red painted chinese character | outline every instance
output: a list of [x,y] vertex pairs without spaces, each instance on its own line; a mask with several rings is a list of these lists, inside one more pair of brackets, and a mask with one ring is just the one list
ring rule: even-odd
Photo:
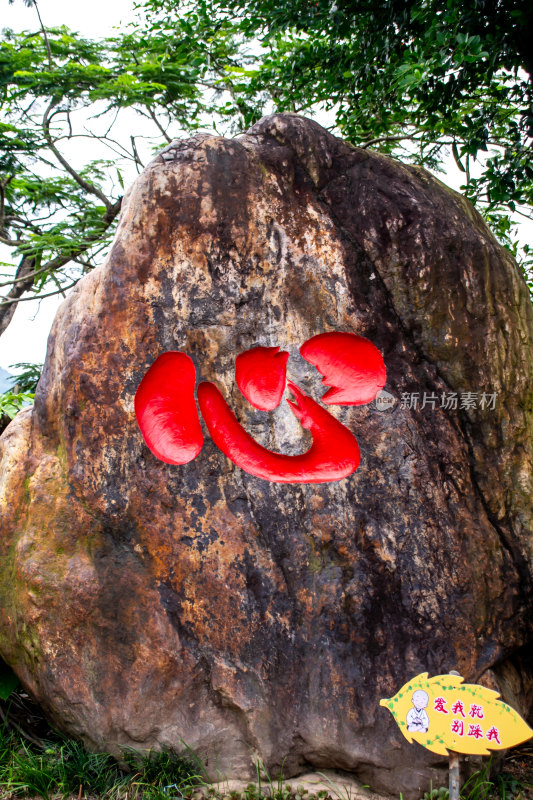
[[479,724],[473,725],[475,724],[470,724],[469,727],[468,733],[467,735],[476,739],[483,738],[483,732]]
[[487,740],[491,741],[491,740],[495,739],[498,744],[502,744],[499,738],[499,732],[497,728],[493,727],[487,732],[486,736]]
[[451,725],[451,729],[452,733],[456,733],[460,736],[464,736],[464,724],[462,720],[454,720]]
[[[253,439],[244,429],[214,383],[205,381],[198,386],[197,397],[203,418],[214,442],[233,463],[250,474],[268,481],[282,483],[324,483],[348,477],[358,468],[360,460],[359,447],[353,433],[291,381],[287,383],[295,399],[288,401],[292,412],[304,428],[310,431],[313,442],[307,452],[292,456],[268,450]],[[193,360],[183,351],[170,351],[159,356],[142,379],[135,397],[135,411],[140,429],[148,446],[157,458],[169,464],[182,465],[192,461],[202,450],[203,436],[194,396],[196,372]],[[350,332],[326,332],[310,338],[300,348],[301,355],[323,375],[323,385],[330,387],[321,399],[325,405],[364,405],[371,402],[386,383],[386,371],[381,354],[369,340]],[[246,399],[258,410],[272,411],[279,406],[287,382],[286,369],[288,352],[279,352],[279,347],[257,346],[236,357],[236,382]]]
[[435,699],[434,704],[434,710],[442,713],[446,714],[450,713],[444,708],[446,701],[444,698],[440,697]]
[[483,719],[484,715],[483,711],[483,707],[475,704],[470,705],[469,717]]
[[465,717],[464,710],[464,705],[462,701],[457,701],[452,707],[452,713],[454,714],[458,714],[462,715],[463,719]]

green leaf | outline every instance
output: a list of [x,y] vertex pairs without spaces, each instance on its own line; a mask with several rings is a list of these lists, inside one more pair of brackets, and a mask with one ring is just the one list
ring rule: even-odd
[[0,698],[3,700],[7,700],[12,692],[16,689],[19,684],[18,679],[12,669],[0,658]]
[[34,392],[22,392],[14,393],[10,391],[0,395],[0,415],[4,414],[12,420],[20,410],[24,407],[32,404],[34,397]]

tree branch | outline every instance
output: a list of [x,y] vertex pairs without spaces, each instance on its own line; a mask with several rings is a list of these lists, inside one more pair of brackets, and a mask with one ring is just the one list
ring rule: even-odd
[[[21,296],[33,286],[33,280],[36,273],[35,266],[35,257],[24,256],[19,264],[11,290],[0,303],[0,335],[6,330],[12,319],[18,303],[29,300],[45,298],[65,291],[72,287],[78,282],[79,278],[69,285],[51,293],[24,298]],[[52,260],[40,269],[53,272],[73,260],[91,247],[91,245],[98,241],[118,215],[121,209],[122,197],[108,207],[102,219],[104,226],[101,231],[90,236],[77,248],[67,255],[59,256]]]
[[12,287],[5,300],[0,303],[0,335],[6,330],[12,319],[20,298],[33,284],[33,275],[35,264],[35,258],[22,257],[16,272],[16,279],[21,279]]
[[95,268],[95,265],[91,263],[80,258],[75,258],[73,262],[78,264],[86,269],[86,271],[90,271]]
[[[2,301],[0,305],[0,309],[11,304],[34,300],[41,300],[45,298],[60,294],[64,294],[69,289],[74,287],[78,283],[82,276],[80,276],[74,280],[71,284],[60,288],[52,292],[44,294],[36,294],[35,296],[31,296],[10,299]],[[4,332],[0,328],[0,333]]]
[[519,210],[520,209],[515,208],[515,213],[523,217],[528,220],[533,220],[533,216],[532,214],[528,214]]
[[172,140],[167,133],[160,123],[156,116],[151,107],[147,106],[148,111],[152,119],[169,144]]
[[0,232],[5,230],[4,224],[5,226],[5,187],[7,185],[3,179],[0,183]]
[[81,177],[66,160],[54,144],[50,131],[50,122],[53,115],[49,114],[56,104],[56,101],[52,100],[45,112],[43,118],[43,129],[45,138],[49,147],[64,168],[85,191],[97,197],[103,202],[107,209],[111,208],[112,204],[106,196],[95,186],[90,182]]
[[377,137],[360,144],[358,147],[362,149],[365,149],[371,146],[382,142],[397,141],[407,140],[418,141],[419,137],[415,135],[409,135],[405,134],[407,135],[389,136]]
[[138,154],[135,138],[132,134],[129,139],[131,139],[132,149],[135,161],[136,167],[140,166],[141,168],[145,168]]
[[33,283],[34,278],[49,271],[48,265],[32,272],[31,274],[25,275],[22,277],[16,277],[12,280],[0,283],[0,288],[7,286],[13,286],[19,283],[26,281],[31,278]]
[[0,243],[1,243],[9,247],[17,247],[21,244],[21,240],[15,240],[1,234],[0,235]]
[[43,35],[48,56],[48,60],[49,66],[52,71],[53,68],[52,53],[46,30],[43,24],[38,7],[37,0],[33,0],[33,4],[37,13],[37,14]]

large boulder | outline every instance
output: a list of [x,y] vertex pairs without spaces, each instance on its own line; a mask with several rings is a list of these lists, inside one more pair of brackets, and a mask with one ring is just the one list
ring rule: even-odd
[[[82,280],[58,311],[33,409],[21,412],[2,437],[1,488],[0,651],[57,725],[96,748],[191,746],[207,760],[210,773],[247,778],[258,755],[271,773],[290,775],[326,767],[354,773],[374,788],[411,795],[435,779],[435,757],[403,739],[390,714],[378,704],[417,673],[458,671],[469,681],[506,685],[524,714],[529,681],[523,657],[531,640],[532,313],[526,286],[510,254],[499,246],[470,204],[422,170],[351,146],[297,115],[276,115],[263,119],[246,134],[231,140],[204,135],[171,143],[145,169],[126,197],[116,238],[106,263]],[[318,372],[299,355],[299,347],[311,336],[328,331],[350,331],[370,339],[384,355],[391,404],[333,407],[332,413],[355,433],[362,453],[360,469],[345,479],[326,483],[284,484],[256,478],[228,461],[204,430],[204,446],[197,458],[181,466],[165,464],[146,447],[134,415],[134,395],[148,368],[163,351],[181,350],[192,357],[199,379],[215,381],[248,432],[272,450],[292,454],[305,451],[309,439],[285,402],[273,412],[256,411],[237,390],[234,357],[257,344],[289,350],[288,375],[316,401],[324,393]]]

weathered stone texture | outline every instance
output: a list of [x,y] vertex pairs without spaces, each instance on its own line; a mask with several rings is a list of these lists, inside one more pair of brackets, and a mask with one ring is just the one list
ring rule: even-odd
[[[458,670],[469,681],[506,674],[531,640],[532,313],[524,283],[511,256],[496,243],[475,210],[424,171],[342,143],[314,123],[294,115],[268,116],[236,140],[202,136],[170,144],[146,169],[129,192],[109,259],[79,284],[57,314],[33,411],[23,411],[2,436],[2,533],[0,541],[0,651],[57,723],[95,747],[189,745],[208,757],[210,770],[246,778],[257,753],[272,772],[284,764],[285,775],[330,767],[353,772],[378,789],[409,795],[428,782],[432,757],[402,738],[389,713],[377,704],[416,673]],[[323,394],[319,375],[297,353],[308,337],[332,329],[365,335],[382,351],[388,372],[387,388],[398,400],[403,392],[435,393],[437,408],[378,410],[372,406],[336,409],[332,412],[356,433],[362,452],[362,465],[352,477],[327,485],[271,484],[241,472],[206,438],[201,454],[181,468],[158,462],[143,443],[133,412],[133,394],[148,367],[165,349],[185,350],[194,360],[200,379],[215,380],[250,433],[272,449],[294,454],[306,448],[307,437],[286,406],[269,413],[256,411],[241,397],[234,380],[234,356],[257,343],[290,350],[289,375],[316,400]],[[447,410],[440,408],[441,393],[497,393],[496,409]],[[524,702],[526,672],[512,683],[517,702]]]

